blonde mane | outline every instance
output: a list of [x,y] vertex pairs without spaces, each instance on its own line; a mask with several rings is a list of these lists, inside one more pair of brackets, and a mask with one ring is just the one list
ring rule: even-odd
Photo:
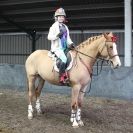
[[98,35],[100,36],[96,36],[90,37],[86,40],[78,45],[77,46],[76,48],[78,49],[90,44],[91,44],[102,37],[104,36],[102,35]]

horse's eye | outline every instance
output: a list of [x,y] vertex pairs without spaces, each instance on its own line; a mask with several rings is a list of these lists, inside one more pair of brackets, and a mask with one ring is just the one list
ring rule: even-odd
[[110,46],[110,49],[113,49],[113,46]]

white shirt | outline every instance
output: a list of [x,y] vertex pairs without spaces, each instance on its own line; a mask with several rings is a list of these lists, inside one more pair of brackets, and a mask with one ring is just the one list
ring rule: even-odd
[[[61,41],[59,37],[56,36],[60,33],[59,26],[59,22],[57,21],[50,27],[48,35],[48,40],[51,40],[51,51],[54,52],[62,48],[61,43]],[[63,24],[65,27],[67,31],[67,45],[69,45],[73,43],[71,39],[69,34],[69,30],[67,26],[64,24]]]

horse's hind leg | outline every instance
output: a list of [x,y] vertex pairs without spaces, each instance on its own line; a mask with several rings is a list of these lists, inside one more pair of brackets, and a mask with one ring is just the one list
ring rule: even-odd
[[33,117],[33,111],[32,102],[34,94],[35,84],[36,76],[32,75],[28,75],[30,76],[27,76],[28,82],[28,94],[29,98],[28,96],[29,100],[28,111],[28,119],[32,119]]
[[38,115],[42,113],[42,111],[40,101],[40,96],[42,89],[44,85],[44,81],[45,83],[44,79],[42,79],[39,75],[38,80],[38,85],[35,91],[36,100],[36,104],[35,109],[36,107],[37,113]]

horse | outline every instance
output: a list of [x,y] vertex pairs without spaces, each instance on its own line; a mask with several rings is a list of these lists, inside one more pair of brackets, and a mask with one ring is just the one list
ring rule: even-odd
[[[85,94],[81,92],[85,92],[91,79],[91,77],[93,66],[98,58],[102,58],[111,62],[111,67],[113,68],[117,68],[121,66],[121,63],[118,55],[116,43],[113,40],[113,33],[112,32],[108,33],[104,33],[98,36],[88,38],[88,39],[76,46],[75,45],[75,49],[68,51],[71,52],[71,53],[73,60],[74,58],[72,67],[68,72],[70,83],[70,87],[72,88],[71,99],[71,111],[70,120],[74,128],[81,126],[85,126],[81,118],[81,109],[83,101],[84,95]],[[29,103],[28,108],[28,119],[32,119],[34,111],[32,106],[33,102],[33,96],[36,99],[35,108],[37,110],[37,114],[41,114],[42,112],[40,101],[40,97],[41,91],[44,85],[45,81],[47,81],[52,84],[56,85],[60,85],[59,82],[59,73],[53,70],[53,66],[54,62],[48,55],[49,50],[36,50],[28,57],[25,63],[25,67],[27,76],[28,90],[28,99]],[[35,84],[36,80],[38,80],[38,83],[35,88]]]

